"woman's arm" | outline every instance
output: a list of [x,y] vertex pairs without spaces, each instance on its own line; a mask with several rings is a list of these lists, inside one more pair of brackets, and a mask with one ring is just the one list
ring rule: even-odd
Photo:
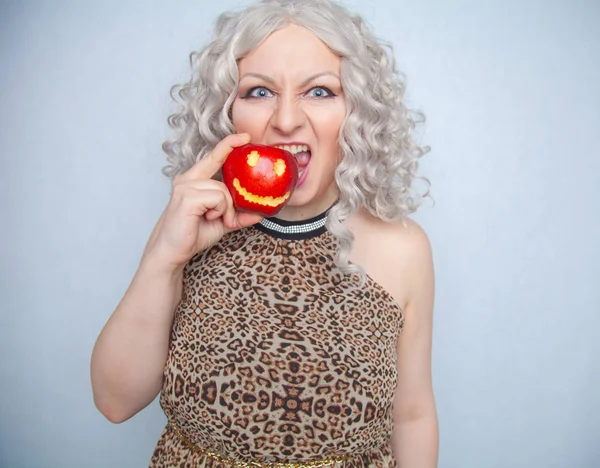
[[403,235],[401,241],[403,245],[400,249],[403,254],[402,268],[405,272],[401,275],[407,282],[407,297],[404,328],[398,339],[397,347],[398,355],[398,383],[394,406],[394,427],[392,439],[393,452],[400,468],[437,468],[438,452],[438,421],[432,385],[431,368],[432,330],[434,293],[434,272],[430,243],[424,231],[415,223],[411,222],[407,231],[409,235]]
[[138,269],[127,292],[102,331],[93,350],[91,365],[91,377],[95,404],[110,421],[121,422],[131,417],[150,403],[161,390],[164,367],[167,360],[171,328],[175,309],[182,296],[184,267],[193,256],[215,244],[226,233],[258,222],[262,218],[255,214],[235,212],[229,192],[223,184],[212,179],[234,147],[249,143],[249,134],[235,134],[225,137],[210,153],[181,175],[175,177],[169,202],[150,237]]
[[170,332],[175,308],[181,297],[182,291],[182,270],[165,267],[151,257],[148,249],[154,242],[163,221],[164,213],[159,220],[151,236],[137,271],[125,295],[100,334],[93,350],[91,365],[91,376],[95,405],[111,421],[117,423],[125,421],[152,402],[161,390],[164,366],[167,358]]

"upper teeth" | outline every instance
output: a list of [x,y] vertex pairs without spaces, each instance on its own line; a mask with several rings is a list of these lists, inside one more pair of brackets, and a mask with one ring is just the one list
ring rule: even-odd
[[300,152],[306,152],[309,150],[307,145],[277,145],[276,147],[287,151],[293,154],[294,155]]

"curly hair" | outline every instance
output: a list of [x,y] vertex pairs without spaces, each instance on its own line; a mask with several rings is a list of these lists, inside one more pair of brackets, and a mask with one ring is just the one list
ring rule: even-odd
[[[190,54],[191,77],[188,83],[174,86],[171,91],[172,98],[181,105],[179,111],[169,116],[169,124],[176,132],[175,138],[163,143],[168,162],[162,173],[171,178],[183,172],[209,153],[222,138],[235,131],[230,116],[230,110],[238,88],[238,61],[257,47],[273,32],[290,24],[296,24],[312,32],[341,58],[341,81],[345,96],[347,113],[339,134],[340,158],[334,178],[340,191],[339,201],[332,208],[327,219],[327,227],[340,244],[334,263],[346,274],[358,273],[364,280],[364,269],[348,261],[355,237],[343,222],[363,206],[372,214],[385,221],[405,220],[429,194],[429,180],[418,175],[418,161],[429,149],[415,143],[412,136],[416,124],[424,120],[421,114],[407,109],[403,100],[406,85],[404,75],[397,71],[391,44],[377,39],[360,16],[352,14],[344,7],[330,0],[263,0],[242,10],[223,13],[217,20],[212,40],[204,49]],[[412,186],[415,178],[425,180],[426,190],[421,194]]]

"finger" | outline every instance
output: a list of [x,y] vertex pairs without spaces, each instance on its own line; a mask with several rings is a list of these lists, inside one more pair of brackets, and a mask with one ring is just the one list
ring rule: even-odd
[[224,214],[223,219],[225,226],[236,226],[235,219],[235,208],[233,204],[233,200],[231,194],[224,184],[221,185],[223,189],[227,200],[227,206],[228,208]]
[[231,226],[227,225],[228,229],[232,231],[250,226],[256,224],[264,219],[264,217],[260,215],[255,213],[243,212],[236,212],[233,225]]
[[211,209],[207,211],[204,216],[207,221],[213,221],[224,215],[217,210],[216,210]]
[[221,192],[226,202],[226,206],[225,210],[221,205],[218,209],[207,206],[203,216],[210,221],[222,216],[224,225],[229,232],[253,225],[261,221],[264,217],[256,213],[242,212],[237,212],[234,206],[231,194],[225,185],[221,182],[209,179],[210,180],[194,180],[181,183],[179,187],[182,191],[180,196],[184,199],[192,197],[201,201],[201,197],[208,192],[215,193]]
[[185,215],[205,216],[209,212],[213,212],[216,214],[210,215],[215,219],[225,213],[228,207],[227,204],[227,200],[224,194],[221,190],[203,190],[202,192],[190,193],[180,202]]
[[211,179],[206,180],[189,180],[181,181],[176,185],[175,189],[175,193],[180,196],[184,196],[191,191],[195,193],[197,192],[201,192],[205,190],[218,190],[230,195],[229,191],[225,185],[221,182],[217,180]]
[[235,134],[229,135],[219,142],[211,152],[195,164],[185,173],[188,178],[195,179],[209,179],[217,173],[232,150],[233,148],[247,144],[250,140],[250,135],[246,133],[241,134]]
[[233,200],[229,191],[223,183],[218,181],[209,179],[210,180],[197,180],[189,181],[185,183],[186,190],[190,189],[196,193],[208,190],[217,190],[222,192],[227,204],[227,206],[224,212],[214,212],[205,214],[206,219],[213,220],[223,215],[223,221],[226,226],[235,226],[234,218],[235,214],[235,209],[233,205]]

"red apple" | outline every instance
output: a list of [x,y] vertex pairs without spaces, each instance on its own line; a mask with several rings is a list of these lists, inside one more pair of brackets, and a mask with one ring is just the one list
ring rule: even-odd
[[234,205],[238,210],[259,213],[267,217],[273,216],[281,210],[292,194],[298,180],[298,165],[293,155],[289,151],[269,146],[248,144],[232,150],[222,167],[223,181],[231,194]]

